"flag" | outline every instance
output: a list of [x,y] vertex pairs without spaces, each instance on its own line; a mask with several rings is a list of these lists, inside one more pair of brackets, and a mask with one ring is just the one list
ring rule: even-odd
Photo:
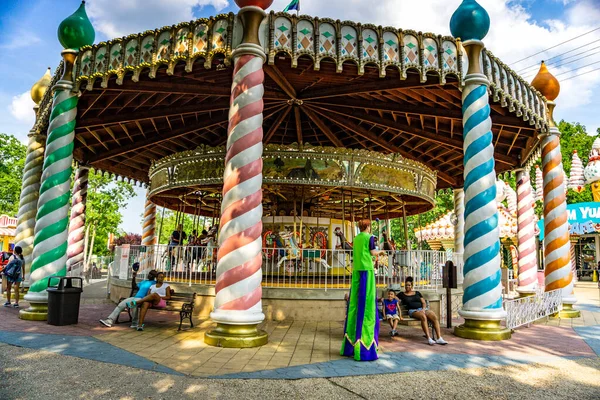
[[296,10],[299,14],[300,8],[300,0],[292,0],[288,6],[284,9],[284,12],[287,12],[291,10]]

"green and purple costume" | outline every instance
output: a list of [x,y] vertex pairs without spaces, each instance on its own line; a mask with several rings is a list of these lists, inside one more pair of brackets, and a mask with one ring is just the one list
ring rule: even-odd
[[376,300],[376,290],[373,261],[370,252],[371,234],[362,232],[354,238],[353,249],[353,255],[354,265],[346,318],[344,339],[340,355],[351,357],[358,361],[371,361],[377,359],[379,323]]

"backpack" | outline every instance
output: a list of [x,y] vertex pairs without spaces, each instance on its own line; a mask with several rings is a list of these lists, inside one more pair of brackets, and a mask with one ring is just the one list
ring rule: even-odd
[[22,260],[16,257],[14,257],[5,268],[3,272],[3,274],[9,278],[9,279],[14,280],[18,279],[20,277],[22,268],[23,262]]

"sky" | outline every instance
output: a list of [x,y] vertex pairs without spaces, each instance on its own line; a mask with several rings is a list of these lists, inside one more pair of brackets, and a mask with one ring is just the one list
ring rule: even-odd
[[[490,15],[491,23],[490,31],[484,41],[488,49],[529,81],[535,77],[540,60],[548,60],[548,67],[561,83],[561,93],[557,100],[556,118],[585,125],[589,134],[595,134],[600,127],[600,69],[600,49],[600,0],[478,0]],[[0,50],[4,56],[0,58],[0,132],[12,134],[24,142],[34,122],[33,103],[29,95],[30,88],[44,73],[47,67],[55,68],[59,64],[61,47],[56,36],[59,23],[78,8],[80,0],[2,0],[0,10]],[[87,0],[86,8],[96,32],[96,42],[224,12],[235,11],[239,8],[230,0]],[[449,35],[449,21],[460,0],[379,0],[375,2],[363,0],[300,0],[302,14],[408,29],[445,35]],[[143,210],[145,189],[136,188],[137,195],[124,211],[124,220],[120,227],[123,231],[141,233],[141,216],[139,210]],[[282,11],[290,0],[275,0],[270,10]]]

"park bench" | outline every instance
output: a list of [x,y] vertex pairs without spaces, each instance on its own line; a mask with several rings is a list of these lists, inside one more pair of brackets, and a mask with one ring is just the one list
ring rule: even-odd
[[[171,299],[166,302],[167,304],[165,308],[158,308],[152,307],[148,310],[154,310],[175,312],[179,312],[180,316],[180,322],[178,330],[179,332],[181,329],[182,323],[184,319],[189,319],[190,327],[194,328],[192,317],[197,293],[176,293],[171,288]],[[130,308],[128,306],[126,309],[129,316],[129,323],[133,322]],[[115,323],[118,325],[120,316],[117,316]],[[136,293],[132,291],[130,298]],[[126,298],[121,298],[119,302],[123,301]]]

